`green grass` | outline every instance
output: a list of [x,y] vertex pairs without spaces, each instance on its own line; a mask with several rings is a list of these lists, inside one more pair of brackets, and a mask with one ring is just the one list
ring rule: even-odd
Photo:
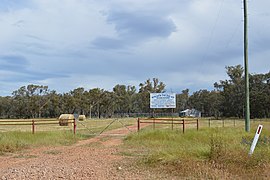
[[[252,124],[250,133],[245,132],[243,126],[231,127],[202,128],[198,131],[195,129],[187,129],[184,135],[181,130],[173,131],[168,129],[152,130],[146,129],[131,135],[126,138],[122,155],[126,154],[129,156],[139,157],[138,164],[144,167],[152,167],[180,177],[193,178],[208,178],[212,179],[227,178],[242,178],[253,179],[257,177],[270,177],[268,170],[270,166],[270,123],[266,121],[262,122],[253,122]],[[247,156],[258,124],[263,124],[264,126],[260,139],[253,155]]]
[[[36,125],[35,130],[35,134],[32,134],[32,129],[31,125],[25,125],[1,126],[0,122],[0,155],[2,154],[15,152],[27,148],[32,147],[47,146],[51,146],[70,145],[76,143],[78,140],[90,138],[95,136],[95,134],[99,134],[107,125],[111,123],[114,119],[90,119],[92,120],[87,120],[77,123],[76,136],[74,136],[73,131],[73,126],[69,126],[49,125]],[[123,119],[119,119],[123,124],[128,125],[135,124],[136,122],[134,118],[125,118]],[[104,132],[109,130],[123,127],[123,125],[117,121],[113,122]]]
[[[105,131],[123,127],[123,123],[126,126],[135,124],[137,119],[133,118],[122,118],[117,120],[113,119],[89,119],[82,121],[77,122],[77,132],[81,133],[82,134],[93,134],[101,132],[106,127],[111,123],[112,123]],[[0,119],[0,132],[20,131],[29,132],[33,131],[32,130],[32,127],[31,122],[28,122],[30,120],[24,119],[26,120],[28,125],[19,125],[19,124],[23,124],[23,122],[14,122],[4,123],[6,124],[16,124],[18,125],[1,125],[2,124],[3,124],[1,121],[13,121],[20,120],[24,121],[21,119]],[[59,126],[58,124],[58,120],[52,121],[50,121],[54,119],[48,119],[49,124],[50,123],[54,123],[56,124],[36,125],[35,126],[35,132],[46,131],[64,131],[73,130],[73,124],[70,124],[70,126]],[[45,123],[47,122],[42,122]]]
[[46,146],[50,146],[69,145],[75,143],[78,139],[83,139],[83,136],[74,136],[72,132],[70,131],[61,131],[41,132],[37,132],[34,134],[27,132],[13,131],[15,132],[4,132],[0,133],[0,154],[5,154],[3,153],[12,152],[10,153],[17,151],[27,148],[31,147]]

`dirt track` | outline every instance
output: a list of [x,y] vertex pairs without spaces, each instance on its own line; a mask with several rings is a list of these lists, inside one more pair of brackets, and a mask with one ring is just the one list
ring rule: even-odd
[[[122,156],[118,147],[122,142],[124,136],[111,137],[107,136],[105,135],[78,142],[77,144],[71,146],[51,147],[45,147],[34,149],[30,149],[20,154],[0,157],[1,164],[0,165],[0,178],[3,179],[52,179],[153,179],[156,175],[145,170],[142,171],[132,166],[134,159],[130,157]],[[125,135],[129,133],[129,130],[125,128],[111,131],[110,134],[120,134]],[[135,127],[129,127],[130,131],[135,131]]]

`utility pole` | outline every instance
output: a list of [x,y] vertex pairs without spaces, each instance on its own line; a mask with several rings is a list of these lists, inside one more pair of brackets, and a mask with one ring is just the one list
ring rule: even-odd
[[247,0],[243,0],[244,8],[244,52],[245,76],[245,131],[248,132],[250,131],[250,109],[249,92],[249,80],[248,63],[248,21],[247,4]]

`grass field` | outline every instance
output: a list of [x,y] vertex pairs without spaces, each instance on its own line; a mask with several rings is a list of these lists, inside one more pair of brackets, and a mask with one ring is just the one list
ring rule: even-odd
[[[244,121],[231,119],[223,121],[219,120],[211,120],[209,125],[209,119],[200,119],[199,131],[196,130],[196,125],[192,124],[188,124],[183,135],[181,125],[175,125],[173,129],[171,125],[156,125],[154,130],[151,124],[147,127],[142,129],[139,133],[134,133],[126,137],[122,150],[123,155],[136,158],[138,166],[142,168],[152,168],[157,172],[164,172],[178,177],[191,179],[193,178],[222,179],[226,178],[247,179],[261,179],[270,177],[268,170],[270,167],[270,120],[259,120],[251,121],[251,131],[248,133],[244,131]],[[104,130],[106,131],[130,125],[135,125],[138,119],[130,118],[116,120],[114,119],[94,119],[82,121],[77,123],[77,132],[75,137],[73,133],[72,126],[67,127],[56,125],[41,125],[36,127],[35,135],[31,131],[31,125],[24,125],[0,126],[0,154],[17,151],[31,147],[69,145],[75,143],[79,140],[93,137]],[[253,155],[248,157],[249,149],[253,139],[256,129],[259,124],[264,125],[260,139]]]
[[[54,119],[56,124],[51,124],[35,125],[35,134],[32,134],[32,126],[30,122],[14,122],[17,121],[30,121],[28,120],[12,120],[2,119],[0,122],[0,155],[9,152],[13,152],[21,150],[27,148],[31,147],[46,146],[50,146],[69,145],[75,143],[79,140],[90,138],[96,135],[103,131],[105,132],[109,130],[119,128],[137,123],[135,119],[121,119],[117,120],[113,119],[94,119],[77,122],[76,135],[74,137],[73,130],[73,125],[67,126],[58,126],[58,120]],[[1,121],[14,121],[8,124],[14,124],[12,125],[2,125]],[[54,122],[53,119],[49,119],[48,123]],[[20,125],[21,124],[29,124],[27,125]],[[46,123],[45,121],[41,123]],[[13,125],[17,123],[18,125]]]
[[[123,155],[135,157],[139,166],[143,168],[151,167],[158,172],[162,171],[182,178],[195,179],[199,178],[206,179],[261,179],[270,177],[269,171],[270,165],[270,121],[251,121],[251,131],[248,133],[244,131],[244,121],[236,121],[235,127],[233,121],[225,121],[225,127],[223,127],[223,122],[216,121],[212,122],[212,128],[208,128],[208,120],[201,121],[201,129],[197,132],[195,128],[188,129],[184,135],[180,130],[172,130],[168,128],[164,128],[157,130],[145,129],[138,133],[130,135],[126,138],[123,150]],[[249,157],[248,153],[258,124],[264,125],[260,139],[253,155]]]

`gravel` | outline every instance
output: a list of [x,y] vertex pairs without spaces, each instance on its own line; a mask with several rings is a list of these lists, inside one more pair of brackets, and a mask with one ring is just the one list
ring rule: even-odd
[[[122,143],[122,136],[112,137],[106,137],[106,142],[102,136],[82,141],[72,146],[50,147],[42,147],[28,150],[19,155],[15,155],[1,156],[0,159],[1,162],[0,167],[0,177],[2,180],[21,179],[25,179],[29,180],[36,179],[42,180],[55,179],[101,179],[147,179],[162,178],[162,176],[157,176],[156,174],[145,169],[143,170],[133,166],[134,159],[120,155],[119,145]],[[121,132],[124,135],[128,133],[127,129],[123,128],[117,132]],[[117,133],[114,129],[113,133]]]

